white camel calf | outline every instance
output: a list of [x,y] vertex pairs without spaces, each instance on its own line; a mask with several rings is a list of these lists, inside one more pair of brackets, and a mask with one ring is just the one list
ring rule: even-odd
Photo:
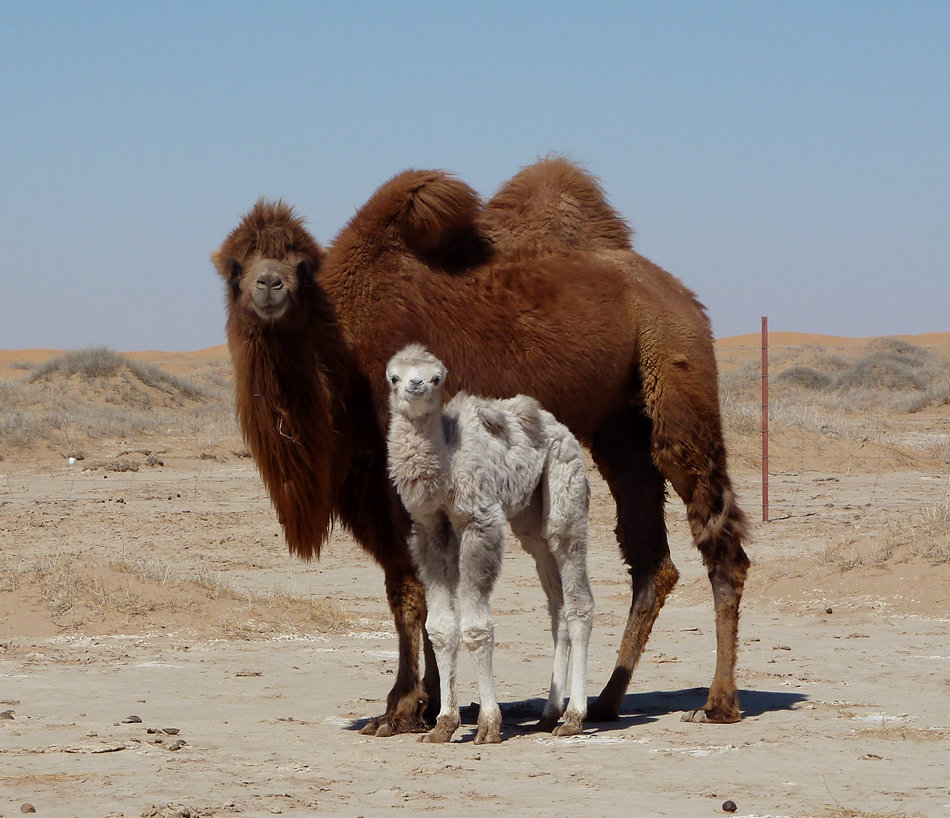
[[[550,693],[538,727],[561,736],[581,733],[586,710],[587,653],[594,607],[586,569],[587,523],[589,488],[583,451],[571,433],[531,397],[491,400],[460,393],[441,409],[442,388],[447,372],[442,363],[421,346],[413,343],[393,357],[386,368],[390,387],[389,468],[394,484],[413,521],[411,551],[425,589],[428,608],[427,629],[434,649],[441,682],[440,712],[436,726],[422,741],[448,742],[461,723],[456,691],[456,664],[460,640],[467,646],[475,661],[480,703],[476,744],[500,742],[501,714],[495,695],[492,669],[493,631],[489,599],[501,568],[507,521],[527,552],[535,558],[539,577],[547,597],[555,649]],[[572,664],[569,707],[563,710],[569,660]]]

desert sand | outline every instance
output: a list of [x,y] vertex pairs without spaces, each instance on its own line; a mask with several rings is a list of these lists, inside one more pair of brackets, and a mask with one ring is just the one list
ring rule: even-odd
[[[512,543],[494,599],[496,683],[505,718],[501,745],[475,746],[471,708],[456,741],[446,745],[421,745],[414,735],[375,739],[358,733],[366,718],[380,714],[396,668],[396,648],[380,571],[340,529],[318,562],[303,564],[288,555],[274,513],[235,427],[219,417],[115,438],[83,436],[70,426],[46,439],[11,444],[0,437],[0,816],[12,816],[31,806],[41,816],[380,815],[384,814],[493,815],[715,816],[729,800],[743,817],[950,816],[950,404],[937,401],[909,413],[890,407],[794,415],[795,399],[777,395],[770,451],[770,522],[762,521],[758,430],[754,416],[758,335],[719,341],[721,371],[749,377],[723,389],[734,481],[752,524],[752,569],[743,600],[737,677],[744,720],[731,726],[681,723],[680,712],[703,705],[715,658],[711,593],[676,496],[667,505],[671,547],[682,577],[657,622],[617,723],[589,724],[582,736],[560,740],[531,730],[546,697],[552,655],[543,597],[531,560]],[[613,536],[614,510],[605,487],[592,468],[590,572],[597,610],[590,652],[589,687],[595,695],[610,675],[629,603],[629,586]],[[776,373],[792,364],[865,351],[869,340],[775,334]],[[221,347],[194,353],[136,353],[129,356],[181,376],[215,365],[227,372],[227,352]],[[0,353],[0,394],[9,405],[30,368],[59,353],[18,350]],[[942,357],[950,351],[950,335],[903,338]],[[471,661],[460,656],[461,701],[477,698]],[[67,397],[79,386],[65,380],[47,388]]]

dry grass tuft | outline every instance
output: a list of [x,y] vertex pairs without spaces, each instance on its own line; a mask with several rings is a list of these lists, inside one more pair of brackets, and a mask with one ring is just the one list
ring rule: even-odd
[[888,520],[887,537],[884,550],[888,558],[898,555],[922,558],[936,565],[950,563],[950,503],[929,509],[909,519]]
[[[896,435],[891,420],[896,416],[916,413],[929,408],[950,405],[950,359],[904,341],[886,338],[873,340],[846,359],[840,352],[810,347],[779,348],[773,352],[770,363],[769,422],[772,429],[800,430],[818,438],[847,440],[889,447],[915,458],[924,453],[950,460],[950,447],[945,437],[935,441],[921,435]],[[748,449],[761,426],[761,364],[756,360],[724,372],[720,379],[720,395],[727,437],[741,445],[730,448]]]
[[147,627],[158,612],[176,628],[216,633],[228,637],[247,638],[291,633],[308,634],[343,632],[351,626],[351,619],[335,599],[312,600],[277,590],[264,594],[241,592],[224,576],[201,562],[183,570],[151,558],[121,556],[105,565],[89,565],[80,555],[56,552],[28,564],[14,564],[4,571],[0,583],[0,593],[9,592],[40,601],[55,626],[63,630],[83,632],[114,629],[117,619],[126,627]]
[[84,440],[124,440],[158,434],[193,435],[201,449],[211,448],[224,435],[232,438],[237,434],[232,411],[233,402],[229,363],[206,364],[188,379],[169,374],[156,366],[136,361],[104,347],[94,347],[69,352],[40,365],[34,365],[27,376],[15,382],[0,381],[0,446],[27,447],[43,441],[79,451]]
[[934,565],[950,564],[950,504],[943,504],[909,516],[905,514],[888,518],[883,533],[872,537],[850,535],[845,539],[830,543],[818,557],[820,562],[843,573],[866,564],[881,567],[893,562],[904,562],[916,559],[924,560]]

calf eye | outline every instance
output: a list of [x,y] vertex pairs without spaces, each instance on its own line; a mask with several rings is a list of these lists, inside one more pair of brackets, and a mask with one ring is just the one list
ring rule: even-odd
[[399,378],[397,375],[393,374],[391,375],[390,376],[390,382],[394,385],[395,385],[399,382]]

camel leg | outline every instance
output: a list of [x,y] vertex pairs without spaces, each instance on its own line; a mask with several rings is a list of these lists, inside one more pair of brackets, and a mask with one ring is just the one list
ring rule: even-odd
[[[387,697],[386,712],[382,717],[371,719],[362,729],[360,733],[382,737],[411,732],[422,732],[427,728],[422,714],[431,696],[438,699],[438,681],[433,663],[426,665],[426,687],[420,679],[419,668],[420,641],[425,638],[426,601],[423,586],[417,577],[406,542],[409,533],[408,518],[398,499],[385,471],[368,468],[354,470],[341,493],[340,508],[342,520],[365,550],[377,560],[383,570],[387,598],[397,633],[399,660],[395,682]],[[368,498],[377,498],[384,495],[390,503],[388,510],[370,506]],[[428,660],[432,655],[431,646],[425,645],[425,654]]]
[[717,657],[714,676],[709,688],[707,701],[701,709],[684,712],[683,721],[724,723],[738,722],[741,717],[735,681],[737,654],[739,605],[750,562],[741,545],[745,530],[745,518],[736,503],[727,477],[724,482],[714,487],[704,481],[687,493],[687,514],[696,544],[702,554],[712,588],[715,611]]
[[557,447],[553,461],[549,462],[544,481],[544,538],[557,567],[561,628],[567,628],[572,664],[570,699],[561,725],[552,730],[556,736],[581,734],[587,711],[587,659],[594,612],[594,601],[589,582],[586,560],[587,552],[589,489],[584,461],[581,457],[571,457],[569,448]]
[[545,732],[553,732],[564,710],[564,702],[567,691],[568,668],[572,657],[568,626],[565,616],[562,583],[557,564],[544,539],[536,535],[530,536],[515,529],[512,525],[525,550],[534,557],[539,578],[547,599],[547,606],[551,624],[551,632],[554,645],[553,665],[548,698],[536,729]]
[[[539,577],[547,596],[555,648],[550,694],[536,729],[560,736],[581,734],[587,711],[587,665],[588,647],[592,629],[594,602],[588,579],[583,549],[559,546],[555,537],[551,541],[539,540],[543,549],[534,552]],[[570,697],[566,711],[564,705],[569,663],[571,667]],[[563,714],[563,724],[556,723]]]
[[[537,729],[560,735],[575,735],[581,733],[587,709],[587,654],[593,619],[594,604],[586,566],[588,487],[582,461],[571,459],[549,463],[539,495],[526,510],[511,521],[512,528],[526,550],[534,556],[540,581],[547,597],[554,645],[554,662],[549,696]],[[564,706],[569,662],[572,667],[569,704],[565,713]],[[564,725],[556,725],[563,713]]]
[[461,640],[466,646],[474,661],[480,704],[475,744],[499,743],[502,719],[501,712],[495,694],[492,665],[494,630],[489,604],[490,596],[500,571],[506,533],[505,520],[499,509],[496,513],[480,515],[461,528],[459,538],[460,543],[458,603],[460,612]]
[[426,613],[425,593],[422,585],[414,574],[394,570],[389,571],[384,568],[384,575],[387,597],[394,619],[397,632],[399,660],[396,680],[388,695],[385,715],[377,719],[372,719],[360,730],[362,734],[384,737],[403,733],[424,731],[425,727],[422,717],[420,704],[423,700],[419,677],[419,655],[422,626]]
[[587,656],[593,621],[594,603],[586,567],[586,544],[578,548],[556,546],[552,549],[558,561],[563,597],[562,618],[566,619],[572,663],[572,671],[569,702],[563,718],[563,723],[553,731],[555,735],[562,736],[581,734],[587,711]]
[[592,455],[617,504],[617,538],[624,559],[628,566],[632,584],[632,601],[613,673],[597,699],[588,709],[587,720],[595,722],[616,720],[632,675],[667,596],[680,576],[670,557],[664,514],[665,480],[651,458],[651,421],[639,412],[631,411],[611,419],[594,437]]
[[419,523],[410,542],[410,547],[425,588],[428,606],[426,629],[429,634],[441,683],[440,708],[435,727],[419,740],[426,743],[444,743],[450,741],[461,722],[457,698],[457,659],[460,637],[456,600],[459,570],[458,565],[458,541],[448,525],[441,527],[437,524],[427,527]]
[[[712,586],[715,610],[717,661],[706,704],[700,710],[686,712],[683,720],[725,723],[741,720],[735,681],[739,608],[743,588],[750,562],[741,545],[746,533],[745,516],[737,504],[728,474],[716,391],[699,394],[689,388],[689,379],[695,380],[699,372],[703,382],[715,383],[715,368],[711,354],[705,366],[700,355],[693,364],[682,360],[669,370],[664,390],[647,398],[653,418],[653,459],[684,502],[694,542],[701,554]],[[685,395],[692,395],[692,400],[684,400]],[[676,378],[683,378],[681,386]]]

